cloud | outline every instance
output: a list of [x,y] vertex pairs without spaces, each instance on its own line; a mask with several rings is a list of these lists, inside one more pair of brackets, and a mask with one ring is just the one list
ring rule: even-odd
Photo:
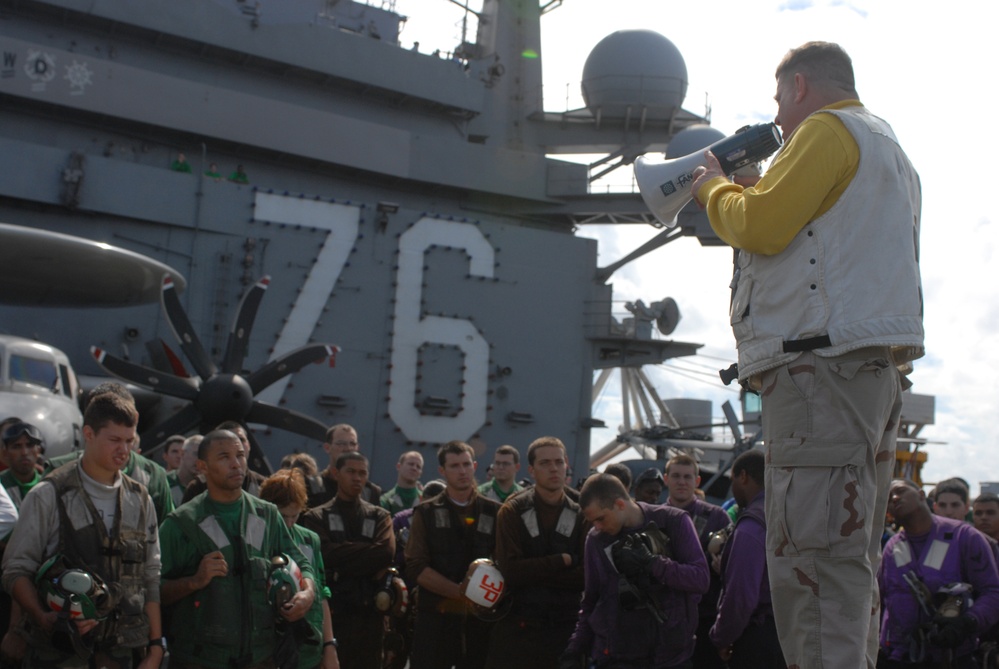
[[814,2],[807,0],[791,0],[782,4],[778,7],[778,11],[802,11],[811,9],[815,6]]

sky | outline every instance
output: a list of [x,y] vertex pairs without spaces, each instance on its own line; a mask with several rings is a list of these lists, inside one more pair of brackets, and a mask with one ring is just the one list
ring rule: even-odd
[[[578,85],[587,55],[602,38],[617,30],[653,29],[676,44],[686,62],[689,86],[684,108],[700,115],[709,99],[712,125],[727,135],[746,124],[773,120],[774,68],[787,49],[811,40],[837,41],[852,57],[860,99],[874,113],[888,120],[921,177],[923,189],[921,268],[925,300],[926,356],[916,362],[913,392],[936,396],[936,421],[921,432],[929,458],[923,470],[924,482],[960,475],[970,482],[973,496],[982,481],[999,481],[997,414],[999,407],[999,295],[993,275],[999,238],[992,201],[992,158],[999,155],[994,119],[995,26],[999,17],[999,6],[991,1],[934,3],[917,0],[775,0],[692,2],[661,0],[565,0],[541,18],[546,111],[562,111],[568,108],[583,107]],[[721,385],[715,371],[735,361],[735,343],[727,323],[732,254],[728,248],[702,248],[695,238],[682,238],[624,267],[612,277],[616,311],[625,316],[623,301],[641,299],[648,303],[669,296],[677,301],[683,318],[671,338],[704,344],[698,355],[645,369],[664,398],[687,397],[712,400],[714,420],[722,421],[721,402],[738,403],[738,393]],[[421,50],[451,49],[463,11],[448,0],[397,0],[397,11],[409,17],[401,42],[421,41]],[[599,239],[599,266],[610,264],[658,233],[645,225],[585,227],[579,234]],[[594,407],[594,416],[605,420],[609,428],[593,430],[594,449],[613,439],[620,421],[620,386],[613,380]],[[481,0],[468,0],[472,8],[481,7]]]

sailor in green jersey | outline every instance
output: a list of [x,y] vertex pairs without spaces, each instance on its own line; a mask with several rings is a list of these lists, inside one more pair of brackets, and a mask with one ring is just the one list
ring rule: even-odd
[[228,430],[215,430],[206,435],[200,446],[198,466],[207,483],[207,490],[169,515],[159,528],[163,554],[161,597],[171,616],[167,632],[171,645],[171,669],[230,669],[235,666],[251,669],[272,669],[276,643],[275,612],[268,600],[267,587],[271,558],[284,553],[298,564],[302,572],[301,588],[278,613],[291,623],[306,616],[317,595],[313,566],[293,539],[276,506],[245,493],[241,488],[247,467],[245,448],[237,436]]
[[[44,439],[36,426],[15,419],[4,423],[1,439],[4,458],[9,468],[0,474],[0,484],[6,490],[14,509],[19,509],[24,496],[42,479],[37,466],[44,444]],[[20,607],[14,602],[6,591],[0,591],[0,632],[5,633],[5,641],[0,646],[6,654],[16,645],[15,656],[18,652],[23,659],[23,637],[15,629],[21,618]],[[0,530],[0,546],[5,547],[9,534],[6,530]],[[13,522],[9,529],[13,532]],[[0,557],[4,549],[0,547]]]
[[178,468],[167,473],[167,479],[175,508],[182,504],[187,487],[197,477],[197,455],[198,447],[203,439],[203,435],[197,434],[187,438],[183,443],[181,460]]
[[316,533],[296,523],[307,507],[307,491],[304,476],[300,469],[280,469],[265,481],[260,488],[260,498],[276,505],[295,542],[313,565],[318,595],[304,618],[312,628],[317,643],[304,643],[299,645],[299,669],[339,669],[339,659],[337,653],[337,642],[333,635],[329,605],[330,591],[325,582],[325,568],[321,550],[320,538]]
[[176,159],[171,163],[171,170],[183,173],[191,173],[192,171],[191,165],[187,161],[184,153],[178,153]]
[[5,429],[2,436],[4,455],[9,468],[0,474],[0,483],[6,490],[14,505],[19,508],[22,500],[29,490],[41,480],[41,476],[36,466],[40,458],[44,439],[36,426],[22,422],[15,422]]
[[517,484],[515,479],[520,467],[519,453],[513,446],[503,445],[498,448],[495,454],[492,466],[493,474],[493,479],[478,487],[478,493],[487,498],[502,504],[511,495],[524,489]]
[[419,480],[423,472],[424,462],[422,455],[417,451],[408,451],[401,456],[396,466],[398,474],[396,486],[382,493],[379,504],[393,515],[400,511],[414,507],[422,498],[421,486]]

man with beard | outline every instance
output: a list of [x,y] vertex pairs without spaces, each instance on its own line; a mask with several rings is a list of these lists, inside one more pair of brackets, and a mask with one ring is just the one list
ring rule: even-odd
[[564,444],[556,437],[541,437],[529,445],[527,453],[528,470],[535,482],[534,486],[509,498],[501,508],[497,519],[496,562],[504,576],[507,595],[512,601],[509,613],[496,623],[491,636],[487,664],[488,669],[553,669],[575,626],[583,584],[582,557],[587,528],[579,505],[565,494],[567,456]]

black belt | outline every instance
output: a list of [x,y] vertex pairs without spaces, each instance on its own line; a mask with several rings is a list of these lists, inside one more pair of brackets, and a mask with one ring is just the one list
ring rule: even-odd
[[813,337],[788,341],[784,341],[782,345],[783,352],[787,353],[798,352],[803,352],[826,347],[831,346],[831,341],[828,335],[822,335]]

